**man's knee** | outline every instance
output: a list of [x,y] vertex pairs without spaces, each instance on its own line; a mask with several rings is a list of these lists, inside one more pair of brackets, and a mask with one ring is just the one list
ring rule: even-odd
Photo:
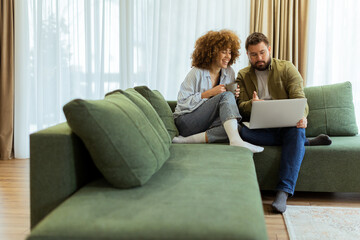
[[305,129],[303,128],[292,127],[290,128],[286,128],[288,129],[287,132],[290,136],[292,136],[296,138],[301,138],[305,139],[306,138],[305,135]]

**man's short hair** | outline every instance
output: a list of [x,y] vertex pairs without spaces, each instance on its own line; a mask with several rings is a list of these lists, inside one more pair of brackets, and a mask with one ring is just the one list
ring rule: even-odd
[[250,45],[256,45],[262,42],[264,42],[269,48],[269,41],[267,37],[262,33],[258,32],[255,32],[251,34],[247,37],[245,44],[246,51],[248,51],[249,44]]

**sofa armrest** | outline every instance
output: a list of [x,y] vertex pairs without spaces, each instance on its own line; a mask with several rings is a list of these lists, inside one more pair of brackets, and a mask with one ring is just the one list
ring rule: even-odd
[[86,183],[98,176],[99,174],[93,163],[87,150],[79,137],[72,132],[67,123],[63,123],[37,132],[30,135],[30,195],[31,227],[32,228],[63,201]]

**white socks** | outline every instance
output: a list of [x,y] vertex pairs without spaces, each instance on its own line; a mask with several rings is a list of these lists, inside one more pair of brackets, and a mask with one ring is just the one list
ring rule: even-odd
[[262,147],[260,147],[249,143],[242,140],[239,134],[238,129],[238,123],[236,119],[229,119],[223,123],[224,128],[228,136],[230,143],[231,146],[238,146],[247,148],[253,152],[254,153],[262,152],[265,149]]
[[172,142],[175,143],[205,143],[206,141],[205,136],[205,132],[200,133],[196,134],[186,137],[181,136],[175,137],[173,138]]
[[[253,152],[254,153],[262,152],[264,149],[263,147],[257,146],[244,141],[241,138],[238,131],[238,124],[236,119],[231,119],[226,121],[225,121],[223,125],[229,139],[231,147],[232,146],[238,146],[247,148]],[[175,137],[173,138],[172,143],[205,143],[206,141],[206,132],[203,132],[196,134],[186,137],[181,136]]]

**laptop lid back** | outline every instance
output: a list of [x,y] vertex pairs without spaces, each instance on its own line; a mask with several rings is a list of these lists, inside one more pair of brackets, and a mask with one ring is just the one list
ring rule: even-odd
[[250,122],[248,127],[252,129],[265,128],[270,128],[291,127],[295,126],[299,120],[303,118],[306,104],[308,99],[305,98],[297,99],[270,100],[260,101],[254,101],[252,104],[252,109],[250,118]]

